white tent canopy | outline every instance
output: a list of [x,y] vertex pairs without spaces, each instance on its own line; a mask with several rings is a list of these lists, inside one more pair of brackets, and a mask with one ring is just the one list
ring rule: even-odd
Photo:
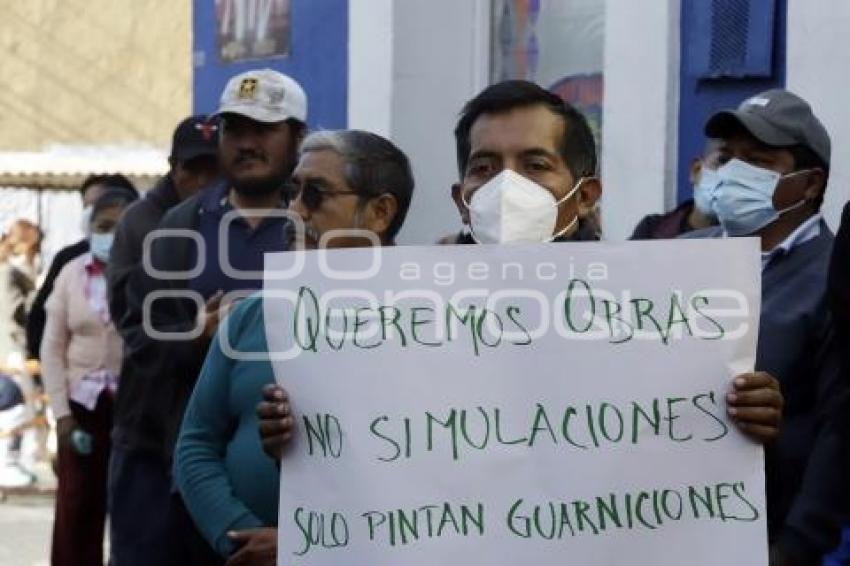
[[77,188],[87,176],[94,174],[122,173],[141,189],[149,188],[154,181],[168,171],[167,151],[149,146],[115,145],[53,145],[40,152],[0,152],[0,186],[13,187],[48,188]]

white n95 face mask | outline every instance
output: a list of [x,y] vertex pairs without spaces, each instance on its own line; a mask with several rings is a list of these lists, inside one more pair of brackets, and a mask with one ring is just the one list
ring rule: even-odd
[[574,195],[582,184],[583,178],[558,202],[550,192],[538,184],[510,169],[505,169],[475,191],[470,202],[463,196],[463,201],[470,213],[470,231],[474,240],[479,243],[549,242],[569,231],[579,221],[577,217],[566,227],[557,234],[553,234],[556,225],[559,206]]

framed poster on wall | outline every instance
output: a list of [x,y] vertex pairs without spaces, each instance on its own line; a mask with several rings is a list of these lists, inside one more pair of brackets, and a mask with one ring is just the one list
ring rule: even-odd
[[300,82],[308,97],[308,125],[312,128],[345,128],[347,123],[348,75],[348,0],[193,0],[193,112],[208,113],[217,109],[221,92],[229,78],[239,73],[260,68],[270,68],[287,74]]
[[513,79],[530,80],[548,88],[582,111],[588,119],[596,137],[600,139],[603,110],[603,72],[605,0],[493,0],[491,19],[491,82]]
[[223,62],[288,56],[290,48],[290,0],[215,0],[218,52]]

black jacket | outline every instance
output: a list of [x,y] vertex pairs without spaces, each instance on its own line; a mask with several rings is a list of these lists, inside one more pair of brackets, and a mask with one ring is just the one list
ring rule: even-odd
[[159,223],[165,213],[180,201],[169,175],[161,179],[155,187],[146,193],[143,198],[131,204],[124,212],[116,228],[114,240],[107,268],[107,273],[109,296],[109,307],[112,320],[120,322],[126,311],[126,285],[131,273],[142,261],[144,239]]
[[[218,266],[206,261],[196,261],[198,250],[194,240],[183,234],[172,233],[156,238],[151,245],[148,266],[139,265],[127,275],[125,286],[126,309],[118,325],[126,346],[116,403],[113,441],[126,450],[144,451],[160,455],[165,465],[170,465],[173,449],[185,409],[206,356],[208,343],[196,333],[198,312],[214,290],[205,295],[194,286],[210,274],[219,274]],[[156,229],[163,230],[191,231],[204,240],[207,255],[218,248],[218,242],[203,239],[220,237],[218,231],[213,235],[203,233],[200,220],[208,214],[217,219],[225,202],[218,195],[227,193],[223,184],[219,183],[175,206],[164,215]],[[226,291],[239,291],[244,280],[232,277],[227,284],[217,288]],[[277,240],[279,251],[289,246],[285,237]],[[205,265],[198,274],[193,271],[200,265]]]
[[[114,319],[124,341],[124,356],[115,407],[113,442],[126,450],[141,451],[161,456],[166,464],[170,462],[173,445],[186,402],[193,388],[205,351],[196,341],[155,339],[148,332],[150,326],[159,331],[187,331],[193,328],[197,311],[192,301],[169,298],[154,301],[148,306],[149,312],[145,313],[145,296],[156,291],[186,289],[186,280],[169,280],[153,277],[138,263],[133,269],[113,272],[111,310],[120,317]],[[150,249],[150,264],[161,271],[185,270],[192,252],[191,241],[185,238],[157,238]],[[195,229],[202,200],[202,193],[175,206],[166,212],[156,227],[160,229]],[[123,284],[125,305],[121,305],[120,289]]]
[[694,206],[694,199],[689,199],[670,211],[663,214],[650,214],[641,219],[629,239],[634,240],[667,239],[675,238],[680,235],[694,230],[688,221]]
[[[850,390],[841,362],[841,352],[847,350],[846,342],[836,341],[836,328],[829,313],[827,297],[827,273],[834,240],[825,223],[820,222],[820,235],[799,245],[771,260],[762,273],[762,304],[755,369],[768,372],[778,379],[786,401],[778,441],[765,449],[766,487],[768,531],[770,541],[793,564],[820,564],[823,556],[837,545],[847,510],[848,446],[850,402]],[[723,232],[718,226],[685,234],[684,238],[717,237]]]
[[45,308],[46,302],[53,290],[56,278],[63,267],[72,260],[89,251],[89,243],[87,239],[83,239],[60,250],[54,257],[41,287],[38,291],[30,309],[26,324],[26,340],[28,353],[31,358],[40,359],[40,350],[46,319],[46,312]]
[[[843,210],[840,226],[835,238],[828,282],[828,294],[831,310],[835,321],[836,331],[843,344],[847,344],[850,337],[850,201]],[[844,349],[845,357],[850,363],[850,349]]]

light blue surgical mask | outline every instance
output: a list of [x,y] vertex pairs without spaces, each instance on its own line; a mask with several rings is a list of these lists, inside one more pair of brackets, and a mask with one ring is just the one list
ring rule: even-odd
[[711,219],[716,219],[716,214],[712,205],[714,194],[721,181],[720,177],[715,170],[703,166],[700,171],[698,180],[693,189],[694,204],[697,210],[705,216]]
[[781,210],[776,210],[773,204],[773,195],[783,175],[777,172],[752,165],[737,159],[733,159],[716,170],[720,181],[713,195],[712,204],[723,230],[730,236],[740,236],[753,234],[776,220],[783,214],[804,205],[807,201],[803,198],[796,204]]
[[105,263],[108,262],[109,257],[114,238],[114,233],[92,233],[90,237],[90,246],[91,252],[95,258]]

